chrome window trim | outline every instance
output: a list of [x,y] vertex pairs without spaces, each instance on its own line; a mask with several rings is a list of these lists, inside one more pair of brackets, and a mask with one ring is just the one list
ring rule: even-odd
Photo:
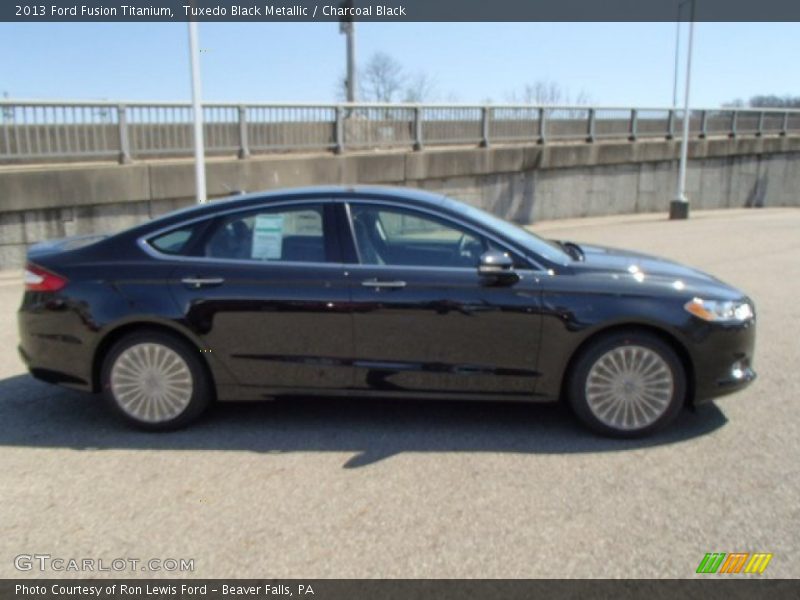
[[[307,204],[321,205],[330,204],[344,204],[348,225],[348,230],[359,260],[362,260],[355,238],[349,204],[354,203],[377,204],[397,208],[422,212],[445,221],[453,222],[466,229],[493,241],[506,251],[511,245],[506,241],[480,227],[453,216],[413,204],[409,205],[400,201],[374,196],[357,197],[339,196],[286,198],[279,200],[265,199],[263,204],[244,207],[235,207],[196,217],[157,229],[137,238],[136,243],[143,252],[155,259],[191,263],[209,263],[239,265],[282,266],[330,266],[338,268],[361,267],[391,269],[417,269],[443,271],[475,271],[474,267],[455,267],[383,265],[368,265],[363,263],[282,261],[264,261],[241,259],[231,259],[208,257],[196,257],[168,254],[158,250],[147,241],[165,233],[204,221],[244,212],[250,212],[265,208],[276,208],[284,206],[301,206]],[[511,250],[528,262],[531,271],[546,274],[549,270],[542,266],[526,252]]]
[[[359,258],[361,262],[360,254],[353,230],[352,221],[349,204],[377,204],[412,211],[418,211],[432,216],[446,222],[457,224],[459,229],[463,229],[493,241],[500,246],[503,251],[518,255],[528,262],[531,271],[546,272],[547,270],[528,254],[517,250],[510,250],[508,242],[494,234],[463,220],[446,213],[443,214],[427,208],[414,205],[408,205],[398,201],[366,197],[353,199],[343,198],[338,198],[333,201],[345,203],[351,238]],[[467,270],[474,271],[476,267],[438,267],[414,265],[371,265],[360,263],[344,263],[350,266],[362,266],[374,268],[412,268],[446,270]]]

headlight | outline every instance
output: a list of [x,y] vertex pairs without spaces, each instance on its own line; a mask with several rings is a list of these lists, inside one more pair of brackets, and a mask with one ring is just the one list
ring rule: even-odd
[[753,308],[749,302],[743,301],[728,301],[708,300],[696,297],[688,302],[684,306],[685,310],[697,317],[706,321],[717,322],[743,322],[752,319],[754,316]]

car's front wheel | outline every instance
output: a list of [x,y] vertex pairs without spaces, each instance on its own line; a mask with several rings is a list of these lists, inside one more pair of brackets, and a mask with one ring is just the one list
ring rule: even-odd
[[669,424],[680,412],[686,393],[686,376],[684,367],[673,349],[657,336],[641,331],[623,331],[604,336],[595,341],[580,354],[572,370],[568,386],[568,399],[576,415],[586,424],[597,432],[617,437],[637,437],[651,433]]
[[184,426],[199,416],[209,404],[213,396],[211,383],[199,356],[199,351],[178,337],[158,331],[145,330],[126,336],[115,343],[105,358],[101,375],[104,395],[117,412],[128,422],[141,428],[153,430],[174,429]]

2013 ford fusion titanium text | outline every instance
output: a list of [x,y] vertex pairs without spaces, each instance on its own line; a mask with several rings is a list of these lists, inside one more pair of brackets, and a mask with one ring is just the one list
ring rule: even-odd
[[174,428],[191,422],[213,401],[272,398],[298,394],[568,402],[578,417],[597,432],[620,436],[644,435],[666,425],[686,406],[737,390],[754,380],[755,308],[743,293],[702,272],[658,258],[626,251],[546,240],[478,209],[438,195],[403,189],[329,187],[246,195],[182,210],[112,236],[73,238],[36,245],[29,250],[24,298],[19,312],[20,352],[34,377],[86,391],[102,392],[114,408],[131,423],[150,429]]

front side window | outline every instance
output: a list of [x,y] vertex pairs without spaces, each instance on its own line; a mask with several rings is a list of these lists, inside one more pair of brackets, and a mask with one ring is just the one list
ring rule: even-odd
[[481,256],[490,246],[481,236],[446,221],[424,213],[400,208],[362,204],[353,204],[350,208],[353,231],[361,264],[377,265],[466,268],[477,267]]
[[266,208],[229,217],[216,226],[205,241],[203,255],[212,258],[260,261],[313,262],[325,262],[326,258],[323,229],[323,206],[310,204],[291,208],[284,207]]
[[457,202],[449,198],[444,198],[445,206],[462,214],[471,220],[480,222],[506,238],[540,256],[546,260],[561,265],[566,265],[572,262],[571,256],[555,243],[541,238],[521,226],[511,223],[483,210],[465,203]]

